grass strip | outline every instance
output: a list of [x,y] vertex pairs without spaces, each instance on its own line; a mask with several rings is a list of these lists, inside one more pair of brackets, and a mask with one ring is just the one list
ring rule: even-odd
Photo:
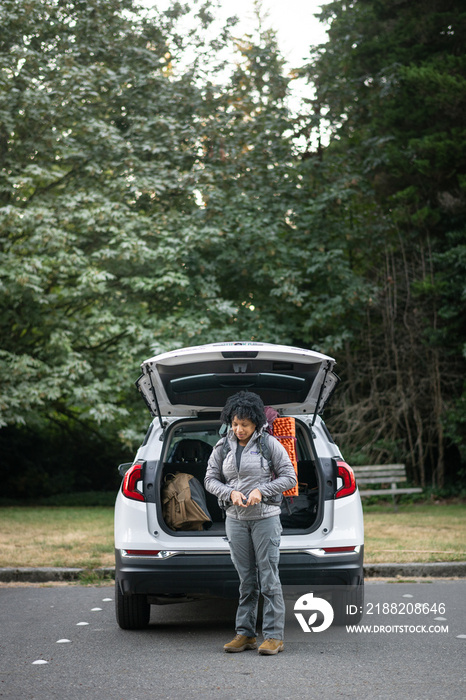
[[91,569],[114,565],[113,526],[113,508],[105,507],[0,507],[0,567],[73,567]]
[[466,561],[466,508],[463,503],[449,504],[422,504],[414,503],[400,505],[396,514],[390,505],[368,506],[364,507],[365,538],[365,563],[443,562]]
[[[0,567],[75,567],[89,570],[114,566],[113,523],[113,507],[0,507]],[[364,506],[365,536],[365,563],[466,561],[466,509],[464,504],[415,504],[401,504],[396,514],[390,504]]]

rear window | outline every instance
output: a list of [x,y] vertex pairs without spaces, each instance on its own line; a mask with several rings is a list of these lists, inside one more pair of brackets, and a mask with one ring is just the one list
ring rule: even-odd
[[188,462],[207,462],[213,448],[220,438],[219,431],[221,426],[220,423],[199,425],[197,421],[195,425],[184,422],[173,430],[170,434],[166,451],[165,462],[173,462],[177,463]]

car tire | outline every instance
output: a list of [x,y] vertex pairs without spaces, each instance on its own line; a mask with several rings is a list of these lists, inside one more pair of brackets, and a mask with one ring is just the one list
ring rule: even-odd
[[147,596],[139,594],[133,594],[123,595],[119,583],[115,578],[115,600],[116,616],[117,622],[121,629],[128,630],[138,630],[147,628],[150,620],[150,605],[147,601]]
[[333,624],[339,626],[354,624],[359,623],[363,615],[364,605],[364,580],[362,580],[358,586],[353,588],[345,588],[341,591],[332,591],[332,605],[334,612],[334,619]]

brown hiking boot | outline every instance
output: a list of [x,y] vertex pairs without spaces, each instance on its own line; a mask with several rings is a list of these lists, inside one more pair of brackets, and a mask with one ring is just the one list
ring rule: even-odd
[[257,648],[256,637],[248,637],[244,635],[236,634],[232,641],[224,645],[224,650],[227,652],[241,652],[245,650],[251,650]]
[[284,644],[282,640],[270,638],[265,640],[259,647],[259,654],[264,655],[274,655],[284,650]]

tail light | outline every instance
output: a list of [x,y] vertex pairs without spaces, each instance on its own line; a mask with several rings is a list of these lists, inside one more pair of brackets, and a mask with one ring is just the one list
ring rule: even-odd
[[143,468],[142,464],[135,464],[126,472],[123,483],[122,490],[123,493],[127,498],[138,501],[145,501],[144,494],[137,488],[138,482],[142,481],[143,475],[142,476]]
[[351,467],[343,461],[337,461],[338,476],[342,479],[343,483],[341,487],[337,490],[335,494],[335,499],[340,498],[354,494],[356,490],[356,482],[354,473]]

